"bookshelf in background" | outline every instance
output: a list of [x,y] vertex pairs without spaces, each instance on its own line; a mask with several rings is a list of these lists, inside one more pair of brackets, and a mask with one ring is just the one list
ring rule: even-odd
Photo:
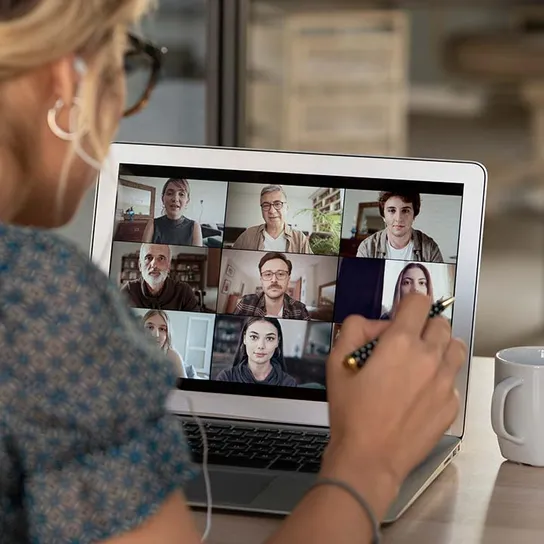
[[[324,188],[317,191],[311,196],[313,209],[324,214],[341,213],[342,211],[342,193],[341,189],[335,188]],[[313,228],[314,232],[319,232],[321,229],[320,218],[318,214],[314,214],[313,221]]]
[[234,357],[238,344],[239,339],[243,326],[245,320],[239,318],[224,316],[218,316],[216,320],[215,328],[213,352],[213,358],[214,372],[218,372],[223,369],[232,365]]
[[[205,271],[206,258],[204,255],[190,254],[179,254],[172,260],[170,276],[173,280],[186,282],[191,286],[193,290],[205,290]],[[120,284],[122,285],[130,281],[140,279],[139,262],[139,253],[132,253],[122,257]]]

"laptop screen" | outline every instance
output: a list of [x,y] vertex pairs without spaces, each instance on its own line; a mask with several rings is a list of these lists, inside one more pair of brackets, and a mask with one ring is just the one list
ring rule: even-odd
[[[326,360],[346,317],[355,313],[371,319],[391,319],[401,298],[413,290],[428,294],[436,301],[454,295],[463,190],[462,184],[203,169],[122,164],[120,169],[110,273],[141,321],[142,331],[162,350],[179,375],[178,387],[185,390],[318,401],[326,401]],[[451,319],[451,307],[444,314]]]

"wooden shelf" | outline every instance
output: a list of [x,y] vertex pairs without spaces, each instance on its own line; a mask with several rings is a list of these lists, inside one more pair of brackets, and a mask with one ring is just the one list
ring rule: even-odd
[[[172,260],[171,267],[170,277],[177,281],[182,281],[189,284],[194,291],[203,291],[205,288],[205,270],[206,258],[204,255],[184,254],[180,254]],[[139,253],[133,253],[128,255],[123,256],[119,281],[121,285],[134,280],[140,279],[141,275],[139,269]]]
[[[343,192],[339,189],[334,189],[328,188],[313,194],[312,201],[313,208],[325,214],[337,212],[341,212],[342,206]],[[318,218],[314,217],[313,224],[313,230],[319,233],[321,226]]]
[[278,2],[266,17],[259,17],[257,8],[248,25],[248,69],[246,123],[249,146],[310,151],[354,153],[373,155],[405,155],[407,138],[409,22],[407,13],[403,10],[355,9],[331,8],[320,11],[306,4]]

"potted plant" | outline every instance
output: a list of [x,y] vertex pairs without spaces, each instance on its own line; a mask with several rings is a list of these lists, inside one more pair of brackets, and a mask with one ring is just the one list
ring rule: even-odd
[[310,237],[310,246],[313,253],[317,255],[338,255],[340,250],[341,228],[342,214],[338,212],[325,212],[312,208],[306,208],[298,211],[294,217],[304,214],[311,214],[312,218],[312,222],[317,228]]

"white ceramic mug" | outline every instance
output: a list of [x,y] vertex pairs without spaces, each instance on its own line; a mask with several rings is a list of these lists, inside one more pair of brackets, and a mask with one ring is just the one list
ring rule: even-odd
[[492,400],[491,412],[492,428],[497,435],[501,453],[505,458],[514,462],[544,467],[544,347],[514,347],[497,352],[495,359],[495,387]]

